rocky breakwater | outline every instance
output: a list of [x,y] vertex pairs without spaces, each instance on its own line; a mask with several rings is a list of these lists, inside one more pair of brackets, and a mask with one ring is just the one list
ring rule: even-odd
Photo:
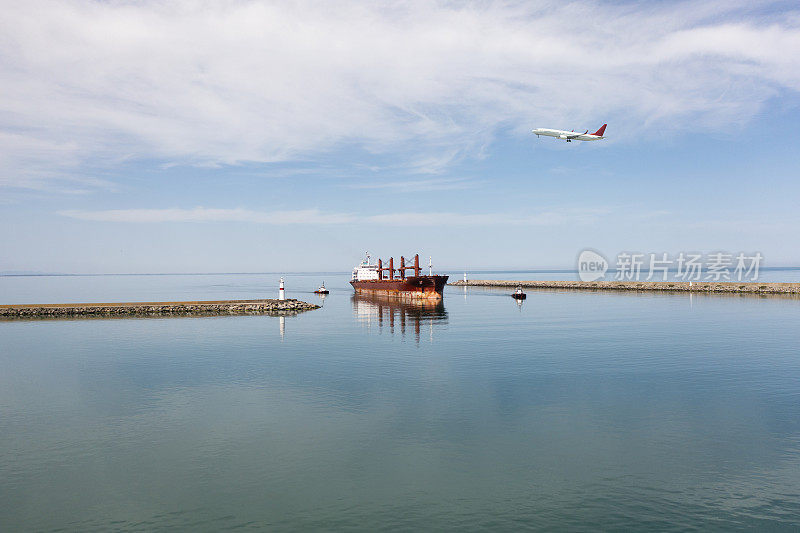
[[500,280],[472,280],[466,281],[460,280],[450,284],[456,286],[471,286],[509,288],[515,288],[519,286],[532,289],[569,289],[592,290],[643,291],[660,291],[706,293],[726,293],[749,294],[781,294],[800,295],[800,283],[725,282],[708,282],[704,281],[682,282],[671,282],[601,281],[588,282],[578,281],[522,281]]
[[60,304],[42,304],[0,305],[0,319],[25,318],[51,318],[153,316],[209,316],[263,314],[270,315],[289,315],[319,308],[319,306],[294,299],[279,300],[275,299],[256,299],[254,300],[192,301],[182,302],[146,302],[112,303]]

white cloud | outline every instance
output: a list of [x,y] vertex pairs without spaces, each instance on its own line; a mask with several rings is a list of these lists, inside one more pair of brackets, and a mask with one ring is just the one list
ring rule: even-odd
[[534,214],[515,214],[499,213],[477,214],[412,212],[371,215],[359,215],[352,213],[326,213],[315,209],[284,211],[259,211],[239,208],[223,209],[198,207],[190,209],[175,208],[161,209],[129,209],[92,211],[74,210],[59,211],[59,215],[81,220],[104,222],[145,223],[184,222],[243,222],[276,225],[292,225],[296,224],[321,225],[367,224],[413,226],[488,226],[500,225],[551,226],[565,224],[591,224],[610,211],[604,208],[591,208],[583,209],[573,208],[545,211]]
[[372,180],[349,185],[348,187],[352,189],[388,189],[403,192],[417,192],[447,190],[461,190],[471,188],[475,186],[475,182],[461,178],[435,178],[412,180],[386,181],[380,178],[377,178]]
[[356,220],[354,216],[347,214],[325,214],[315,210],[302,210],[265,212],[239,208],[233,209],[220,209],[198,207],[191,209],[170,208],[166,209],[129,209],[92,211],[70,210],[61,211],[57,214],[81,220],[113,222],[153,223],[172,222],[246,222],[268,224],[340,224],[350,223]]
[[679,129],[690,123],[722,128],[746,121],[774,94],[800,91],[800,24],[796,11],[754,16],[752,3],[726,1],[615,5],[590,1],[522,3],[488,2],[463,3],[414,1],[400,3],[299,1],[255,2],[246,0],[109,2],[32,0],[5,3],[0,25],[0,134],[15,141],[0,148],[0,185],[26,186],[69,174],[88,162],[109,164],[130,158],[199,165],[305,160],[349,146],[400,159],[410,172],[436,173],[462,157],[478,157],[499,127],[509,127],[523,135],[535,125],[592,128],[609,121],[609,133],[635,135],[654,124]]

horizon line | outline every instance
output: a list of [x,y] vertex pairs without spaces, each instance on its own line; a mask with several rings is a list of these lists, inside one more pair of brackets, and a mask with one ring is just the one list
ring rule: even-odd
[[[30,273],[0,272],[0,277],[51,277],[106,276],[177,276],[200,275],[255,275],[278,274],[349,274],[352,270],[340,270],[302,271],[284,270],[286,271],[242,272],[153,272],[137,273],[133,272],[109,273]],[[460,269],[452,269],[446,268],[438,269],[439,272],[443,272],[489,273],[500,273],[504,272],[523,273],[529,272],[534,273],[577,273],[578,269],[574,268],[538,268],[524,269],[516,268],[500,269],[496,268]],[[800,265],[786,265],[780,266],[761,267],[759,271],[790,270],[800,270]],[[606,272],[617,272],[616,268],[609,268]],[[667,272],[677,272],[677,269],[668,269]]]

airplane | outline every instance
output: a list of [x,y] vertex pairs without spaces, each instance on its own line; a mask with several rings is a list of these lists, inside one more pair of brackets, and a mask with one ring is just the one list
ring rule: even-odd
[[554,137],[565,140],[570,143],[573,140],[590,141],[604,139],[603,133],[604,134],[607,124],[603,124],[596,132],[589,134],[587,129],[584,133],[575,133],[574,130],[570,132],[566,131],[542,128],[533,129],[532,132],[538,137],[542,135],[547,136]]

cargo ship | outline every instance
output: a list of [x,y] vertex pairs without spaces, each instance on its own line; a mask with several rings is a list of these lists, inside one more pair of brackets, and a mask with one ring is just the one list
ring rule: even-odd
[[[387,267],[380,258],[376,264],[372,264],[368,253],[366,259],[353,269],[351,284],[356,294],[373,295],[382,295],[407,299],[443,299],[443,291],[449,276],[432,274],[432,267],[429,262],[429,275],[422,275],[419,263],[419,254],[414,255],[413,263],[407,265],[404,256],[400,257],[400,267],[395,270],[393,257],[389,259]],[[406,275],[406,271],[413,271],[413,275]]]

